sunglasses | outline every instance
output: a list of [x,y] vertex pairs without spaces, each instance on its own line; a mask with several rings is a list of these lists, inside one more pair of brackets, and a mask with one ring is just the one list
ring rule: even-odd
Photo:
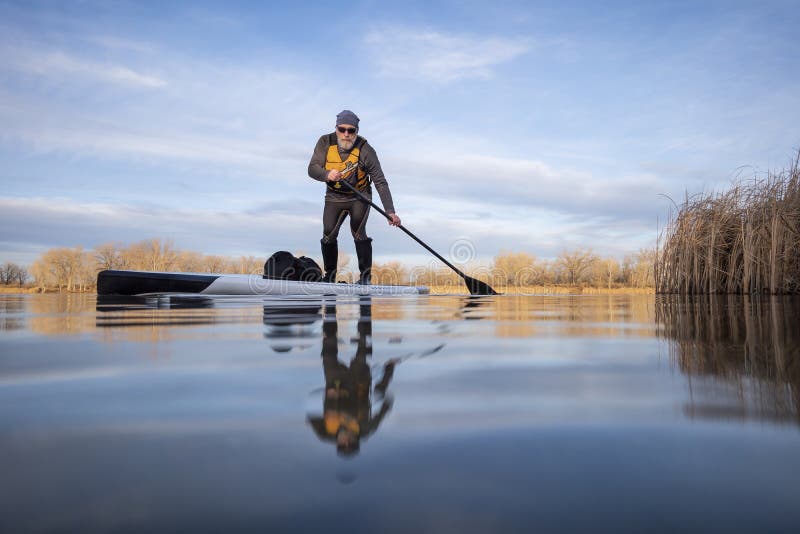
[[339,126],[338,125],[337,130],[341,133],[355,134],[357,130],[357,128],[352,128],[354,127],[348,128],[347,128]]

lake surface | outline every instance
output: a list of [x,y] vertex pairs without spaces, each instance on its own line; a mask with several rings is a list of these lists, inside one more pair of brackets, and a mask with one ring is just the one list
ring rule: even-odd
[[225,298],[100,299],[90,295],[0,295],[0,532],[676,532],[797,532],[800,527],[800,307],[798,299],[725,297],[694,299],[646,296],[445,296],[303,299]]

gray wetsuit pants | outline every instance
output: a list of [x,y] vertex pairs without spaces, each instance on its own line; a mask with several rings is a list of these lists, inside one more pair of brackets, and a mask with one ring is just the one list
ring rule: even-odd
[[366,231],[366,225],[370,209],[369,205],[356,198],[355,200],[342,202],[325,200],[323,215],[323,234],[322,243],[329,243],[336,242],[339,231],[345,217],[350,216],[350,228],[354,241],[362,241],[368,239]]

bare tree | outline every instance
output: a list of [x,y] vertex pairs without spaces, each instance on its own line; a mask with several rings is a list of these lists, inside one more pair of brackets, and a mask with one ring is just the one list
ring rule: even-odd
[[0,282],[4,285],[10,285],[12,281],[16,279],[17,271],[19,267],[13,263],[4,263],[0,268]]
[[145,240],[130,246],[125,252],[129,265],[136,269],[152,271],[168,271],[174,269],[177,265],[178,255],[171,240],[163,241],[157,237],[152,239]]
[[98,271],[96,267],[96,259],[91,251],[85,251],[81,250],[75,254],[76,270],[76,278],[75,282],[77,286],[77,291],[86,291],[95,286],[96,278]]
[[76,249],[62,248],[50,249],[43,254],[41,258],[34,263],[32,269],[37,286],[41,288],[54,287],[60,290],[72,291],[74,287],[80,283],[81,264],[84,257],[84,251],[80,247]]
[[593,269],[593,276],[595,284],[599,287],[605,287],[609,289],[620,279],[621,269],[619,262],[611,257],[594,262]]
[[11,262],[9,262],[0,266],[0,283],[7,285],[15,284],[21,287],[23,285],[27,282],[29,276],[27,268]]
[[181,251],[177,253],[176,264],[177,269],[184,272],[203,272],[204,268],[204,258],[202,254],[192,251]]
[[409,284],[408,277],[408,270],[399,261],[394,261],[384,264],[374,263],[372,269],[372,277],[373,283],[393,285]]
[[629,284],[634,287],[638,287],[642,288],[655,286],[655,267],[656,253],[655,249],[641,249],[635,256],[634,254],[629,277]]
[[514,286],[519,286],[530,285],[534,283],[536,258],[533,256],[523,252],[516,253],[503,251],[494,258],[491,271],[493,280],[499,285]]
[[73,264],[70,257],[71,253],[70,249],[64,248],[57,248],[46,251],[44,258],[46,263],[55,280],[56,286],[60,291],[64,289],[71,290],[72,284],[72,268]]
[[241,274],[255,274],[263,272],[264,261],[251,256],[241,256],[235,264],[236,264],[235,272]]
[[228,261],[225,257],[214,255],[206,255],[203,259],[203,271],[210,273],[220,273],[225,271],[228,263]]
[[463,280],[453,271],[446,267],[440,267],[433,264],[429,264],[426,266],[422,266],[412,269],[409,277],[416,284],[430,286],[463,286]]
[[556,260],[556,264],[563,272],[567,282],[572,285],[577,284],[589,270],[592,265],[598,259],[591,250],[582,250],[578,249],[571,252],[565,251],[560,254]]
[[125,269],[126,265],[125,258],[122,252],[122,247],[117,243],[105,243],[94,248],[94,255],[98,270],[115,269]]
[[30,273],[33,278],[35,286],[39,291],[44,291],[47,287],[51,287],[51,280],[48,267],[43,258],[39,258],[31,264]]
[[16,273],[16,282],[20,288],[21,287],[26,284],[29,278],[29,274],[27,268],[22,266],[18,266]]

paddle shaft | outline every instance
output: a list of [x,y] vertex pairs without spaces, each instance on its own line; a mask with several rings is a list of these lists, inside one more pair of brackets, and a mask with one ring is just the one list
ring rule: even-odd
[[[464,279],[468,277],[460,270],[434,250],[410,231],[401,224],[397,226],[418,243],[444,263]],[[391,217],[383,210],[345,180],[338,182],[343,184],[348,188],[363,201],[367,203],[386,218],[391,221]]]

